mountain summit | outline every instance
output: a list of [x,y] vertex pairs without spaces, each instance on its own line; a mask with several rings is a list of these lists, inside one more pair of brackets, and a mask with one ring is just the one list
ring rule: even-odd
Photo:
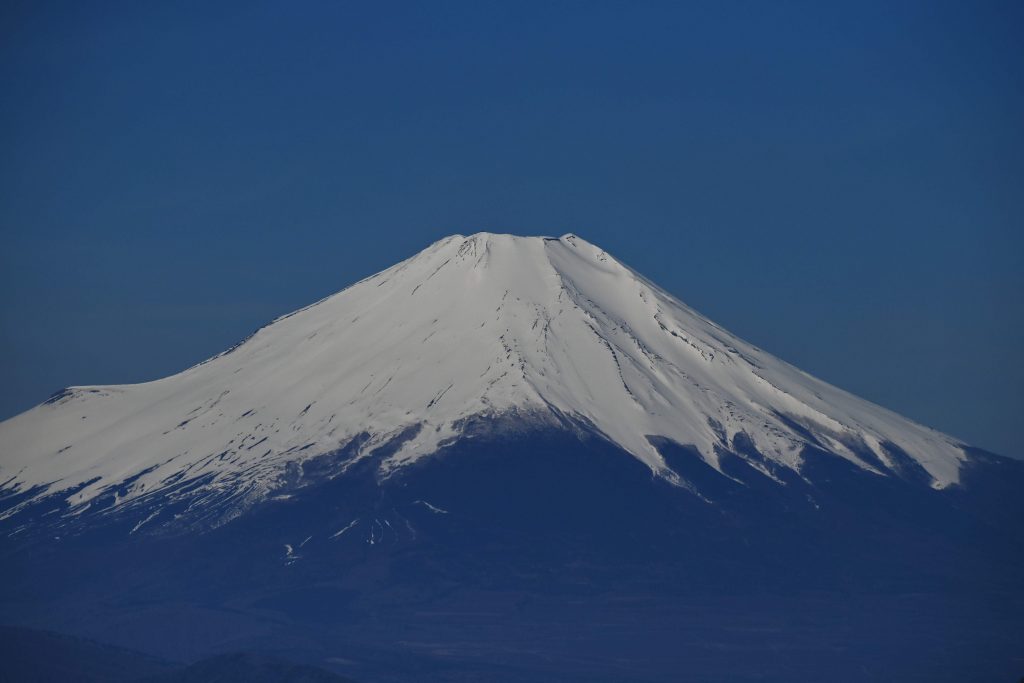
[[270,496],[295,464],[344,448],[358,438],[359,446],[342,468],[387,446],[392,452],[379,463],[383,475],[431,454],[464,433],[468,424],[494,418],[584,424],[647,465],[654,474],[682,487],[694,487],[664,459],[663,443],[692,447],[708,465],[721,472],[721,453],[746,449],[760,454],[749,463],[772,480],[779,468],[800,472],[809,446],[836,454],[879,476],[914,476],[939,489],[956,483],[965,454],[959,442],[817,380],[723,330],[596,246],[570,233],[558,239],[481,233],[442,239],[413,257],[314,304],[273,321],[230,350],[172,377],[137,385],[73,387],[0,426],[0,476],[5,488],[34,491],[29,500],[64,490],[73,510],[85,510],[98,495],[117,489],[116,506],[174,485],[196,482],[188,491],[215,490],[249,503]]

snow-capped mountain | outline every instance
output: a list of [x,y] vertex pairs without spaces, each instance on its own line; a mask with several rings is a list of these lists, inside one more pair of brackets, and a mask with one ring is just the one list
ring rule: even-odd
[[138,385],[71,387],[29,411],[0,424],[0,481],[4,489],[31,493],[22,504],[60,492],[74,511],[85,511],[97,496],[115,491],[114,508],[172,486],[195,497],[211,491],[245,505],[272,495],[295,464],[360,443],[334,475],[390,443],[391,452],[379,465],[382,476],[408,465],[460,437],[468,422],[500,416],[530,421],[571,421],[586,425],[647,465],[655,475],[689,489],[693,485],[665,461],[658,444],[692,445],[710,466],[720,471],[719,456],[744,438],[762,457],[749,462],[773,480],[778,468],[800,472],[809,445],[834,453],[879,476],[922,475],[937,489],[957,483],[965,453],[960,443],[816,379],[726,332],[593,244],[571,234],[557,239],[483,233],[442,239],[411,258],[305,308],[275,320],[233,348],[177,375]]
[[1024,628],[1024,497],[1024,463],[982,452],[819,381],[726,332],[600,249],[577,237],[527,238],[483,233],[445,238],[404,262],[261,328],[238,346],[176,375],[140,385],[73,387],[0,426],[0,622],[70,633],[183,661],[234,650],[278,651],[363,681],[639,682],[714,681],[997,681],[1015,675]]

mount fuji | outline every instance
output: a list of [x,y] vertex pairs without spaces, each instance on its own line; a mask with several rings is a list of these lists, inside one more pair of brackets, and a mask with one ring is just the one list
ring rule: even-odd
[[1024,643],[1024,464],[985,452],[824,383],[725,331],[604,251],[573,234],[555,238],[481,234],[448,237],[388,269],[266,325],[232,348],[173,376],[144,384],[71,387],[0,425],[0,616],[7,622],[68,632],[183,660],[241,648],[283,652],[362,681],[553,680],[621,681],[1010,680]]

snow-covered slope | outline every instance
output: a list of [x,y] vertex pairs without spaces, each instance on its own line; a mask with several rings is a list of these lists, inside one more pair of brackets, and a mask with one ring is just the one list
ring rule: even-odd
[[959,442],[822,382],[727,333],[592,244],[571,234],[555,239],[482,233],[444,238],[413,257],[310,306],[274,321],[234,348],[172,377],[144,384],[71,388],[33,409],[0,424],[0,488],[32,492],[30,499],[62,491],[80,511],[100,494],[119,484],[117,505],[183,480],[201,482],[199,489],[228,494],[241,500],[259,500],[274,491],[289,464],[339,450],[358,436],[366,437],[352,457],[364,457],[412,426],[420,429],[382,462],[383,474],[429,455],[459,434],[467,419],[499,416],[548,421],[561,414],[588,424],[668,480],[684,484],[652,444],[652,436],[692,445],[716,469],[721,449],[731,450],[742,432],[769,463],[751,462],[770,477],[773,466],[799,470],[806,445],[830,451],[884,477],[900,473],[908,456],[927,472],[935,489],[956,483],[965,454]]

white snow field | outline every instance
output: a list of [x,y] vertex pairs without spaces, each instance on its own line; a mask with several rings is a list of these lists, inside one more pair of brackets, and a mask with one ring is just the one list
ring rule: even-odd
[[481,233],[446,237],[407,260],[301,310],[278,318],[232,349],[173,376],[144,384],[74,387],[0,425],[0,489],[32,492],[27,502],[62,491],[77,512],[109,487],[121,484],[115,507],[174,483],[203,478],[199,489],[256,501],[274,492],[286,465],[338,450],[358,435],[370,435],[351,458],[363,458],[411,426],[422,425],[419,433],[380,463],[382,476],[433,453],[459,434],[466,419],[505,416],[543,420],[561,414],[580,419],[650,467],[653,475],[680,482],[648,438],[658,437],[694,446],[711,466],[718,468],[717,447],[728,448],[734,435],[743,431],[760,453],[778,465],[800,471],[803,447],[812,442],[884,477],[898,473],[885,444],[895,444],[925,469],[937,489],[956,483],[965,454],[960,442],[824,383],[726,332],[593,244],[571,234],[558,239]]

